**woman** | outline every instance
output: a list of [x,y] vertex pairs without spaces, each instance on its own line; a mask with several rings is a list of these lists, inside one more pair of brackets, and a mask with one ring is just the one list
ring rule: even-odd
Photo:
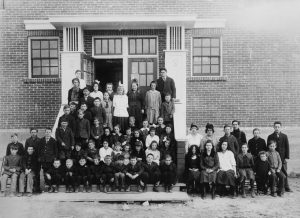
[[93,90],[90,94],[91,97],[95,99],[96,97],[100,98],[101,102],[103,101],[103,94],[100,90],[99,92],[99,84],[96,82],[94,82],[93,85]]
[[233,152],[227,149],[228,145],[228,141],[225,140],[221,142],[221,151],[217,153],[218,155],[220,165],[220,169],[217,174],[217,178],[216,183],[219,185],[220,189],[220,196],[224,196],[224,195],[226,191],[226,186],[230,186],[230,194],[232,198],[234,198],[235,182],[235,178],[237,177],[236,170],[236,163]]
[[123,132],[127,129],[128,125],[128,116],[129,118],[128,109],[128,99],[127,95],[124,94],[124,90],[123,86],[118,86],[117,91],[118,92],[114,95],[113,102],[113,126],[117,125],[118,123],[120,126],[120,128]]
[[133,80],[131,85],[131,89],[127,94],[128,98],[129,110],[129,116],[131,116],[135,117],[135,124],[137,128],[141,128],[142,116],[142,115],[144,112],[143,105],[144,107],[144,99],[142,94],[138,88],[138,84],[136,80]]
[[188,152],[186,156],[185,165],[188,180],[187,181],[187,192],[190,193],[194,193],[199,191],[199,187],[200,169],[200,162],[199,149],[197,145],[191,145]]
[[203,153],[202,153],[200,165],[201,170],[200,179],[200,183],[203,184],[202,187],[202,193],[201,193],[203,200],[206,196],[206,186],[211,185],[212,199],[215,199],[215,191],[216,187],[215,187],[217,171],[219,168],[219,161],[218,156],[214,148],[213,143],[211,140],[207,140],[205,144]]
[[82,97],[83,93],[82,95],[82,90],[80,88],[80,82],[78,78],[74,78],[73,80],[72,78],[72,82],[73,86],[70,90],[69,88],[68,95],[68,104],[70,104],[70,102],[74,102],[78,107],[79,102],[79,99]]
[[206,135],[201,139],[200,144],[200,152],[203,152],[205,148],[205,145],[208,140],[212,141],[213,145],[213,146],[216,152],[216,147],[218,143],[218,139],[215,137],[214,132],[214,128],[213,124],[207,123],[206,126],[205,131]]
[[197,125],[192,123],[190,129],[191,132],[187,135],[187,139],[185,147],[186,153],[188,153],[188,151],[191,146],[192,145],[196,145],[199,149],[200,145],[200,142],[202,138],[202,135],[197,132],[199,128],[198,127]]

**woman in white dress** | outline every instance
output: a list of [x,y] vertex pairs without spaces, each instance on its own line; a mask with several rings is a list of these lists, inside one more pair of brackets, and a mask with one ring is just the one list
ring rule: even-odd
[[192,123],[190,128],[190,132],[187,136],[187,140],[185,146],[185,150],[187,155],[189,149],[192,145],[196,145],[199,149],[200,147],[200,142],[202,138],[202,135],[197,132],[199,128],[198,127],[197,125]]
[[99,92],[99,84],[96,82],[94,82],[93,85],[93,90],[90,94],[91,97],[95,99],[97,97],[99,97],[102,103],[103,99],[103,94],[100,90]]

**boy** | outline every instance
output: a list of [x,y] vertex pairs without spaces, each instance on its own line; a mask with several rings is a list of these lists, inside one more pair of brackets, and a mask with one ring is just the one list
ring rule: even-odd
[[[71,102],[69,103],[70,109],[70,114],[74,119],[75,122],[78,116],[77,115],[77,104],[75,102]],[[76,124],[74,121],[74,132],[76,129],[75,128]]]
[[48,192],[50,193],[54,192],[57,193],[58,191],[58,186],[62,184],[63,180],[63,168],[61,167],[61,163],[59,159],[54,159],[53,164],[53,166],[48,169],[45,174],[44,179],[45,177],[45,182],[49,187],[49,188]]
[[288,180],[287,169],[287,161],[285,160],[289,159],[290,152],[289,151],[289,141],[287,135],[281,132],[282,127],[282,123],[279,121],[275,121],[273,127],[275,132],[268,136],[267,141],[268,144],[270,144],[269,142],[272,140],[276,142],[276,149],[278,152],[280,156],[282,163],[282,171],[285,176],[285,191],[288,192],[292,192],[292,191],[289,186]]
[[131,132],[133,132],[136,128],[136,120],[134,116],[130,116],[129,119],[129,128],[131,128]]
[[149,133],[149,129],[150,131],[149,126],[148,120],[144,120],[142,124],[143,127],[139,130],[141,130],[141,132],[143,139],[144,143],[146,139],[146,138]]
[[255,178],[257,186],[257,190],[258,194],[262,194],[266,195],[268,190],[268,185],[269,175],[271,175],[271,170],[269,162],[267,160],[267,155],[265,151],[260,151],[258,155],[258,157],[255,163],[254,172],[255,170]]
[[154,162],[153,161],[154,156],[151,153],[147,155],[147,162],[143,164],[143,172],[141,176],[141,183],[143,187],[144,190],[146,190],[147,186],[147,184],[153,184],[153,190],[154,192],[158,192],[157,186],[159,185],[160,179],[160,170],[158,164]]
[[94,120],[94,124],[91,128],[91,136],[93,140],[94,138],[96,147],[98,150],[101,146],[101,138],[103,134],[103,126],[100,126],[100,124],[98,118],[95,118]]
[[114,175],[115,173],[113,165],[110,163],[112,162],[111,157],[110,155],[106,155],[104,159],[104,164],[101,169],[101,177],[100,181],[101,181],[104,187],[104,192],[107,193],[109,189],[109,185],[111,188],[114,182]]
[[247,143],[247,141],[245,133],[239,129],[240,121],[236,120],[234,120],[232,121],[233,131],[231,132],[231,136],[232,135],[236,138],[240,148],[241,148],[242,145]]
[[246,152],[248,151],[248,147],[247,144],[243,144],[241,148],[242,149],[242,153],[238,154],[237,159],[237,170],[239,177],[239,181],[241,185],[242,197],[244,198],[246,197],[245,188],[245,183],[246,179],[249,179],[250,180],[251,192],[251,197],[253,198],[255,197],[254,188],[254,171],[253,173],[254,163],[253,157],[250,153]]
[[97,192],[100,192],[101,176],[102,164],[100,164],[100,156],[98,155],[97,154],[94,158],[94,166],[93,164],[90,168],[91,172],[91,182],[92,184],[96,184],[97,186]]
[[[79,161],[79,166],[77,168],[77,177],[78,185],[84,185],[83,192],[91,192],[91,173],[89,168],[86,164],[86,160],[85,157],[81,157]],[[78,189],[76,188],[75,192],[78,192]]]
[[87,106],[85,102],[84,102],[80,105],[80,109],[83,111],[84,115],[83,118],[84,118],[88,120],[91,125],[93,121],[93,116],[91,112],[88,110],[87,111]]
[[239,152],[239,145],[237,139],[230,133],[231,127],[227,124],[225,124],[224,127],[224,131],[225,135],[219,139],[219,143],[217,147],[217,151],[222,151],[221,146],[224,140],[228,142],[228,150],[231,150],[234,154],[235,158]]
[[159,115],[159,113],[161,105],[161,94],[160,92],[156,90],[156,82],[154,81],[152,81],[150,85],[151,89],[150,90],[146,92],[145,101],[145,106],[147,117],[147,119],[150,125],[154,124],[156,122]]
[[117,190],[117,187],[119,191],[125,190],[125,176],[126,166],[124,164],[124,157],[123,155],[119,155],[117,160],[114,164],[114,170],[115,174],[114,175],[115,187]]
[[132,154],[132,155],[137,157],[137,161],[140,162],[144,162],[146,161],[146,157],[145,152],[143,149],[143,143],[140,141],[136,141],[134,145],[135,147],[135,149],[133,149]]
[[15,196],[16,192],[18,175],[20,174],[21,166],[22,168],[21,156],[17,154],[18,150],[18,146],[16,145],[11,145],[10,148],[9,155],[5,156],[3,165],[4,171],[1,178],[1,196],[4,197],[8,178],[11,178],[10,193],[10,197]]
[[17,153],[18,155],[23,156],[25,154],[24,147],[22,143],[18,142],[18,135],[19,134],[15,133],[11,135],[11,144],[10,142],[7,146],[6,152],[6,156],[10,155],[11,154],[10,151],[12,149],[9,149],[13,146],[16,146],[18,150]]
[[122,154],[126,160],[128,158],[129,159],[131,154],[131,150],[130,147],[131,149],[130,143],[129,145],[128,143],[124,145],[124,149],[122,153]]
[[141,164],[137,163],[137,159],[135,156],[131,156],[130,158],[130,162],[127,167],[125,173],[126,193],[130,191],[130,185],[135,184],[139,185],[138,186],[138,191],[141,192],[142,192],[142,190],[140,184],[140,177],[143,172],[143,168],[142,168]]
[[255,136],[248,141],[249,151],[253,156],[255,162],[258,158],[259,160],[259,156],[258,154],[262,151],[267,151],[267,146],[265,140],[260,137],[260,130],[258,128],[254,128],[256,129],[253,129],[253,136]]
[[80,143],[76,143],[75,147],[72,151],[71,154],[71,158],[73,161],[74,164],[75,162],[75,166],[79,165],[79,161],[81,157],[85,157],[86,156],[86,152],[81,148],[81,144]]
[[106,91],[109,95],[110,100],[113,101],[114,93],[113,88],[113,84],[111,83],[107,83],[106,86]]
[[171,139],[168,137],[163,139],[165,140],[162,143],[161,149],[160,150],[161,154],[160,156],[162,161],[164,161],[165,160],[167,156],[171,156],[173,161],[174,159],[175,161],[176,155],[176,150],[175,146],[171,144]]
[[145,144],[145,145],[147,149],[150,145],[152,141],[154,141],[159,142],[159,138],[156,134],[155,136],[156,129],[154,127],[150,127],[150,134],[146,137]]
[[66,118],[62,118],[64,119],[61,119],[61,125],[56,130],[55,135],[57,142],[58,146],[59,158],[62,162],[64,165],[65,160],[70,158],[71,156],[72,147],[75,145],[74,135],[71,129],[71,128],[68,127],[68,121]]
[[[104,108],[102,107],[100,98],[98,97],[97,96],[94,100],[94,105],[91,109],[90,108],[91,112],[93,118],[97,118],[99,122],[99,124],[101,127],[105,127],[105,125],[107,122],[106,117],[106,113]],[[103,131],[101,134],[102,135]]]
[[76,121],[75,139],[77,143],[81,143],[83,149],[86,149],[88,141],[88,139],[90,136],[90,124],[89,120],[85,119],[84,116],[84,111],[80,109],[79,111],[78,109],[78,118]]
[[[32,195],[35,176],[40,174],[36,172],[38,172],[39,166],[37,156],[34,149],[33,145],[29,145],[27,148],[26,153],[23,157],[22,160],[22,170],[21,168],[22,173],[20,174],[19,181],[19,195],[17,196],[23,196],[25,189],[25,187],[28,194],[29,195],[26,196],[31,197]],[[25,183],[26,180],[26,185]]]
[[165,130],[166,126],[164,123],[164,119],[162,117],[158,117],[157,121],[156,132],[155,132],[156,134],[159,138],[167,132]]
[[177,173],[176,166],[172,161],[172,157],[170,155],[166,155],[165,160],[161,165],[160,167],[161,173],[161,181],[164,185],[165,191],[168,192],[172,192],[172,187],[176,182]]
[[104,158],[107,156],[111,156],[113,151],[114,150],[110,147],[109,146],[108,141],[104,140],[103,142],[103,146],[104,147],[100,148],[99,153],[100,157],[100,161],[104,162]]
[[94,161],[94,159],[95,159],[98,154],[99,156],[99,152],[97,148],[95,148],[95,143],[93,139],[91,139],[89,140],[88,149],[87,148],[86,153],[87,165],[89,166],[93,165]]
[[123,139],[122,145],[125,145],[126,143],[130,143],[132,136],[132,132],[130,127],[127,128],[125,133],[126,133],[124,136],[124,141]]
[[73,167],[73,160],[71,159],[67,159],[64,173],[64,180],[66,187],[66,193],[70,193],[75,191],[76,183],[76,169],[74,165]]
[[73,131],[71,132],[75,133],[75,117],[70,114],[71,112],[70,106],[69,105],[65,105],[63,108],[63,110],[64,114],[60,117],[58,123],[58,127],[62,126],[61,125],[62,120],[67,120],[68,122],[68,127]]
[[282,162],[279,153],[275,150],[276,148],[276,141],[271,140],[270,142],[269,140],[269,150],[267,153],[268,161],[270,165],[271,170],[270,181],[271,191],[271,195],[274,197],[276,197],[275,191],[275,187],[277,183],[277,195],[281,197],[284,193],[284,186],[285,176],[281,170],[282,168]]
[[112,153],[112,160],[113,162],[117,161],[119,156],[122,155],[122,150],[121,143],[117,141],[115,144],[114,149]]
[[84,87],[83,90],[83,97],[80,98],[80,104],[85,103],[87,105],[87,109],[89,110],[93,107],[94,103],[94,99],[90,96],[88,95],[90,95],[90,91],[88,87]]
[[160,114],[160,115],[164,120],[166,125],[167,124],[173,124],[173,115],[175,112],[175,106],[173,100],[172,101],[170,93],[166,93],[165,96],[165,100],[162,104]]

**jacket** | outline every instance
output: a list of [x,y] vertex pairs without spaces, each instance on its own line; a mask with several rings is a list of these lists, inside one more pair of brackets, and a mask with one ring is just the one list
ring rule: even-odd
[[279,135],[279,137],[276,136],[278,135],[274,132],[273,134],[269,135],[267,139],[267,143],[269,144],[271,140],[275,140],[277,144],[276,149],[280,155],[282,161],[286,160],[284,159],[289,159],[290,155],[289,142],[287,135],[280,132]]
[[17,154],[18,155],[13,155],[9,154],[11,155],[5,156],[3,166],[4,169],[3,174],[10,175],[14,174],[8,170],[12,169],[16,169],[16,174],[20,174],[20,172],[22,168],[22,160],[21,156]]
[[87,139],[90,137],[90,124],[89,120],[88,120],[84,118],[82,119],[78,119],[76,120],[76,124],[75,137],[79,137]]
[[106,113],[104,108],[101,105],[98,107],[95,106],[90,109],[93,118],[98,118],[100,126],[102,126],[105,122],[106,124]]
[[175,83],[173,79],[167,76],[165,81],[160,77],[161,78],[157,79],[157,89],[161,94],[163,100],[166,93],[170,93],[171,94],[171,98],[176,98],[176,90]]
[[39,161],[42,162],[53,162],[54,159],[58,157],[58,149],[56,140],[53,138],[51,136],[49,140],[46,144],[46,139],[44,136],[41,140],[40,144],[40,148],[38,154],[39,152]]
[[23,144],[19,142],[15,143],[12,142],[8,144],[7,147],[6,152],[6,156],[10,155],[11,153],[10,149],[12,145],[14,145],[18,147],[18,149],[17,154],[21,156],[23,156],[25,153]]
[[[71,129],[68,127],[67,126],[65,130],[61,127],[58,127],[56,130],[55,136],[57,141],[59,150],[71,150],[71,147],[75,145],[74,136],[74,135]],[[62,143],[65,143],[65,146],[62,145]]]

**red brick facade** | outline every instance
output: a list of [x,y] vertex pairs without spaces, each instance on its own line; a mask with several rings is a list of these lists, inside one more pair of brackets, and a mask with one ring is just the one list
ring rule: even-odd
[[[300,73],[300,53],[299,36],[288,37],[271,33],[260,33],[243,30],[231,24],[229,19],[224,29],[186,29],[185,35],[187,54],[187,126],[191,121],[203,125],[209,121],[219,126],[234,119],[240,119],[244,126],[268,126],[275,120],[281,120],[285,125],[295,126],[300,124]],[[116,0],[91,0],[61,1],[57,0],[47,1],[38,0],[26,1],[11,1],[5,0],[4,9],[0,8],[0,26],[1,30],[0,49],[0,78],[1,82],[0,119],[1,128],[27,128],[31,126],[42,128],[46,126],[52,126],[59,110],[61,99],[61,79],[28,79],[28,37],[35,36],[60,36],[60,50],[62,50],[62,31],[25,31],[24,20],[33,19],[46,19],[50,16],[63,15],[83,15],[87,16],[120,15],[184,15],[197,14],[199,18],[218,18],[227,19],[234,11],[251,4],[252,0],[244,1],[233,1],[183,0],[178,1],[168,0],[161,1],[155,0],[128,1]],[[213,80],[207,78],[191,78],[191,38],[195,36],[216,36],[221,36],[222,42],[223,76]],[[86,54],[91,55],[91,39],[93,35],[158,35],[159,40],[159,67],[164,65],[164,51],[166,47],[165,32],[164,28],[156,30],[94,30],[84,30],[84,46]]]

